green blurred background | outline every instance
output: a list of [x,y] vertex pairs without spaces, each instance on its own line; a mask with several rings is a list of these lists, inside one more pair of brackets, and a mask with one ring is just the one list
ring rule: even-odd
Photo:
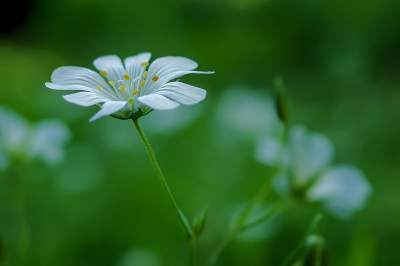
[[[374,193],[364,210],[356,214],[352,221],[341,221],[328,214],[325,226],[329,265],[400,265],[400,198],[399,193],[400,129],[397,125],[400,113],[400,2],[396,0],[277,1],[247,0],[132,1],[76,0],[13,1],[13,7],[2,11],[12,16],[1,19],[0,52],[0,104],[12,108],[33,122],[46,118],[55,118],[66,122],[72,131],[73,141],[67,146],[67,157],[60,165],[52,167],[36,162],[18,167],[26,187],[26,215],[30,228],[30,242],[27,265],[91,265],[140,266],[187,265],[188,247],[180,228],[131,121],[123,121],[107,117],[88,124],[88,120],[98,109],[94,107],[84,108],[69,104],[62,99],[62,92],[52,91],[44,86],[55,68],[66,64],[93,68],[92,61],[101,55],[116,54],[122,58],[146,51],[152,52],[154,58],[173,54],[188,57],[199,63],[199,70],[217,72],[210,76],[185,76],[181,81],[206,89],[208,93],[206,100],[198,105],[163,114],[153,113],[140,119],[176,199],[190,220],[209,202],[209,218],[203,235],[198,242],[198,263],[203,266],[224,234],[234,207],[249,199],[272,170],[255,162],[253,155],[257,138],[272,131],[268,124],[241,132],[240,126],[230,127],[220,121],[220,103],[234,91],[244,95],[252,93],[268,98],[272,91],[272,81],[275,76],[283,77],[292,100],[291,123],[304,123],[310,130],[325,133],[336,147],[335,163],[353,164],[363,169],[374,188]],[[242,237],[231,243],[223,254],[218,265],[279,265],[302,238],[319,207],[303,205],[277,218],[271,231]],[[6,172],[2,172],[0,183],[0,233],[5,247],[6,265],[10,265],[18,229],[15,222],[12,185]],[[240,113],[241,105],[239,101],[236,112]]]

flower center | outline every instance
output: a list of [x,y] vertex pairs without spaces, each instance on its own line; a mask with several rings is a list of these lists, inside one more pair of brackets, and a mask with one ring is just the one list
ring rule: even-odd
[[[146,78],[149,71],[144,71],[149,66],[149,62],[143,62],[139,65],[144,68],[142,73],[138,76],[133,78],[128,74],[123,74],[121,79],[114,75],[109,75],[108,71],[102,70],[99,71],[102,76],[108,78],[108,83],[114,90],[119,100],[124,100],[128,101],[131,105],[134,110],[135,99],[136,101],[137,96],[140,92],[141,88],[145,86],[146,82]],[[151,80],[155,82],[160,78],[156,74]],[[102,90],[102,87],[96,86],[97,89]],[[118,80],[110,80],[116,77]]]

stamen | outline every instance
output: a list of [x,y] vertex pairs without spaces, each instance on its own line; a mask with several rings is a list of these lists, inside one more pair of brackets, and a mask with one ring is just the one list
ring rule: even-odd
[[107,82],[112,86],[116,85],[115,84],[115,83],[116,82],[112,81]]
[[126,91],[126,88],[124,86],[120,86],[119,89],[124,92]]
[[96,86],[97,89],[102,90],[102,87],[98,86]]
[[147,67],[149,64],[149,62],[142,62],[141,65],[143,67]]
[[129,80],[130,80],[130,76],[127,74],[125,74],[123,75],[124,79]]
[[152,79],[153,82],[156,82],[159,78],[159,76],[155,75]]
[[143,75],[143,78],[146,78],[147,75],[147,71],[145,71]]
[[100,74],[105,77],[109,74],[105,71],[101,70],[100,73]]
[[132,109],[134,109],[133,98],[129,98],[128,101],[132,107]]
[[135,95],[139,93],[139,90],[138,89],[133,92],[132,91],[132,95]]
[[143,80],[140,84],[141,87],[143,88],[145,85],[145,81]]

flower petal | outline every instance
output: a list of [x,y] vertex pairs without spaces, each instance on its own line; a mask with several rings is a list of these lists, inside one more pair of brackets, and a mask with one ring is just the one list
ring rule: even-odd
[[175,56],[164,56],[166,57],[161,57],[155,60],[151,65],[149,69],[149,73],[153,70],[161,69],[174,68],[177,70],[193,70],[197,68],[198,64],[194,61],[190,59],[185,57]]
[[272,166],[276,165],[279,161],[279,156],[282,148],[282,144],[279,138],[270,136],[272,137],[267,137],[260,140],[256,148],[255,155],[256,160],[261,163],[271,166]]
[[333,146],[329,139],[323,135],[318,133],[309,133],[303,125],[295,125],[290,132],[290,158],[296,180],[300,186],[308,183],[314,176],[322,171],[331,161],[333,157]]
[[125,58],[124,62],[127,74],[129,74],[131,78],[132,79],[136,79],[134,78],[140,77],[138,81],[137,80],[137,84],[141,84],[140,83],[143,78],[144,71],[146,70],[146,66],[141,66],[141,63],[148,62],[150,62],[149,61],[151,57],[151,53],[145,52],[146,53],[141,53],[134,56],[132,56]]
[[[53,73],[51,77],[52,83],[45,83],[46,87],[57,90],[79,90],[90,91],[111,99],[115,99],[116,97],[115,93],[111,89],[111,88],[99,74],[89,69],[81,67],[65,66],[56,69]],[[102,88],[100,91],[98,87]]]
[[125,69],[120,58],[118,56],[114,55],[106,55],[108,56],[103,56],[96,59],[95,59],[93,63],[96,68],[100,71],[106,71],[108,75],[106,76],[109,81],[114,81],[116,84],[118,80],[122,80],[124,74],[127,74]]
[[27,120],[23,117],[14,111],[10,109],[0,106],[0,146],[2,146],[7,150],[12,152],[16,152],[20,149],[23,149],[24,142],[29,134],[29,124]]
[[197,103],[205,99],[206,95],[206,90],[192,86],[179,82],[171,82],[166,84],[155,92],[156,93],[164,96],[182,104],[188,105],[192,105]]
[[179,106],[179,103],[178,103],[158,94],[152,94],[148,95],[142,96],[136,99],[143,104],[152,108],[156,110],[164,110],[173,109]]
[[28,152],[30,158],[39,157],[46,163],[52,165],[60,163],[63,159],[65,155],[65,150],[64,146],[68,143],[71,138],[71,134],[69,129],[63,122],[56,120],[44,120],[36,124],[33,131]]
[[325,207],[332,213],[344,219],[349,218],[353,212],[363,208],[367,199],[372,192],[372,187],[361,170],[353,166],[341,165],[330,168],[307,192],[307,198],[312,201],[325,201]]
[[100,118],[106,116],[113,114],[119,111],[125,107],[126,108],[130,108],[130,106],[129,102],[125,101],[108,101],[110,102],[106,102],[102,105],[101,110],[96,113],[89,121],[90,122],[91,122]]
[[104,97],[103,97],[91,92],[79,92],[74,94],[64,95],[63,97],[66,101],[80,106],[86,107],[105,102],[109,101],[110,100]]
[[184,75],[192,73],[201,74],[212,74],[215,72],[210,72],[190,71],[197,68],[198,64],[192,60],[184,57],[176,57],[170,56],[156,59],[150,66],[148,72],[146,82],[143,93],[140,95],[145,95],[153,93],[154,91],[158,89],[171,80],[178,78]]

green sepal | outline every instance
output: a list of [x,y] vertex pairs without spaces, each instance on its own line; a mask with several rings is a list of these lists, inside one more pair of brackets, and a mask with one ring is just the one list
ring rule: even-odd
[[130,118],[133,120],[136,120],[143,116],[144,115],[142,109],[139,108],[138,112],[134,113],[133,112]]
[[200,236],[204,229],[207,217],[208,211],[208,205],[203,208],[203,209],[195,218],[193,222],[192,229],[193,233],[195,238],[198,238]]

